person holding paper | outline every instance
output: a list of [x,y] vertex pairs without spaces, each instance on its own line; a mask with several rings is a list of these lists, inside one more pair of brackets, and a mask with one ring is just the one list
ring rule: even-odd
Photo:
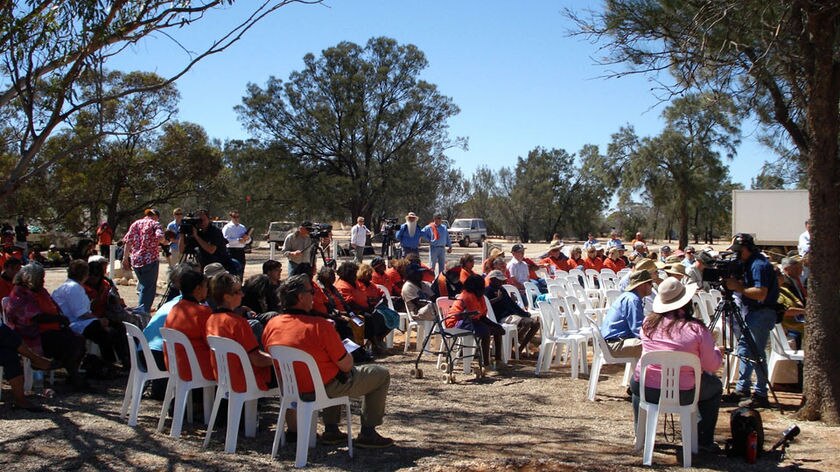
[[[327,319],[309,314],[313,305],[313,288],[307,275],[295,275],[290,277],[279,287],[278,292],[283,308],[282,314],[271,319],[266,326],[263,336],[263,343],[267,350],[276,345],[292,347],[305,351],[313,357],[318,367],[327,395],[332,398],[343,396],[364,397],[361,410],[361,432],[355,440],[355,445],[362,448],[385,448],[395,444],[392,439],[380,435],[375,428],[383,423],[387,393],[390,382],[390,373],[386,367],[370,364],[355,366],[347,351],[355,347],[344,345],[332,325]],[[347,435],[339,430],[340,406],[323,410],[322,417],[326,430],[321,437],[322,442],[333,445],[347,441]],[[303,365],[295,365],[295,375],[302,398],[314,395],[314,383]]]

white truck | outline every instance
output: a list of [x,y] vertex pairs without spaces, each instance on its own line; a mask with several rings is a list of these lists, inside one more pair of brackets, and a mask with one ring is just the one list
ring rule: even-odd
[[810,218],[808,190],[732,190],[732,233],[747,233],[752,234],[757,245],[764,246],[774,246],[793,247],[797,246],[799,235],[805,230],[804,223]]

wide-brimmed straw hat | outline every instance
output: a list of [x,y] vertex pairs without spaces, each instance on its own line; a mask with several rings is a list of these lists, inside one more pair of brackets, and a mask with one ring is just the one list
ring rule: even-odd
[[547,251],[551,251],[557,249],[561,249],[564,247],[564,243],[562,241],[558,240],[553,240],[549,246]]
[[647,271],[635,271],[630,274],[628,287],[624,290],[628,292],[633,290],[637,287],[645,283],[652,283],[653,281],[651,274]]
[[692,283],[687,285],[683,285],[680,280],[674,277],[667,277],[658,287],[658,292],[653,303],[653,311],[657,313],[665,313],[682,307],[691,302],[692,298],[698,289],[697,284]]
[[418,218],[416,214],[413,212],[409,212],[406,216],[406,218],[411,218],[416,219]]
[[657,270],[657,266],[655,262],[648,258],[644,258],[636,263],[634,267],[633,266],[633,271],[640,271],[644,270],[649,272]]
[[504,257],[505,253],[502,249],[495,247],[491,249],[489,254],[488,259],[494,259],[498,257]]
[[672,275],[676,275],[685,276],[687,275],[686,270],[686,266],[681,263],[675,263],[668,266],[664,269],[667,274]]

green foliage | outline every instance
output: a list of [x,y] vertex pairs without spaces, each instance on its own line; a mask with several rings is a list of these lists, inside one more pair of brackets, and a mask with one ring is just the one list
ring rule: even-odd
[[291,74],[287,83],[271,76],[264,88],[251,84],[237,111],[245,124],[258,138],[286,150],[290,159],[298,161],[293,174],[286,174],[292,186],[311,185],[313,177],[328,177],[328,185],[320,189],[322,207],[343,208],[345,217],[365,216],[370,221],[410,208],[418,211],[434,209],[436,197],[449,172],[450,162],[442,153],[449,147],[465,145],[462,141],[449,139],[447,120],[460,111],[451,99],[439,93],[436,86],[419,79],[419,74],[428,66],[424,54],[413,45],[400,45],[390,38],[372,38],[364,47],[346,41],[323,51],[319,58],[310,53],[304,57],[304,69]]

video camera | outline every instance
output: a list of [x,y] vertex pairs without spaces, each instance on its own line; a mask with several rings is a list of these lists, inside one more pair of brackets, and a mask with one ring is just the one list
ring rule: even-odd
[[184,235],[188,237],[192,236],[192,229],[194,228],[198,229],[202,220],[191,212],[188,212],[182,219],[181,223],[178,229],[179,233]]
[[400,225],[397,218],[384,218],[383,232],[387,234],[393,236],[399,227]]
[[713,261],[708,267],[704,268],[702,275],[702,281],[716,284],[720,283],[724,280],[730,278],[740,279],[744,277],[745,266],[736,253],[724,253],[725,257],[721,259]]
[[313,223],[309,230],[309,234],[310,238],[318,240],[322,238],[328,237],[331,235],[333,227],[332,225],[324,223]]

